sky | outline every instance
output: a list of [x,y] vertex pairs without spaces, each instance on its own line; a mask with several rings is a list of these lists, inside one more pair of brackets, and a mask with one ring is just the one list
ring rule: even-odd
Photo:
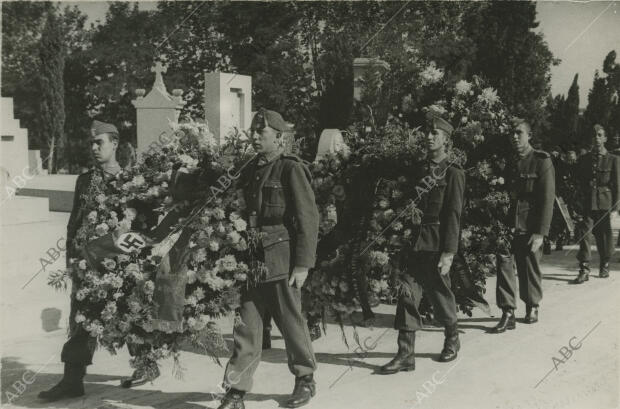
[[[601,70],[603,61],[609,51],[614,50],[619,54],[617,61],[620,63],[620,1],[541,1],[536,4],[540,24],[537,30],[542,33],[555,57],[561,59],[560,65],[551,68],[552,77],[551,82],[553,95],[567,93],[575,74],[579,74],[580,106],[586,108],[588,92],[592,85],[595,69]],[[77,2],[61,2],[70,5],[77,4],[89,18],[88,22],[104,21],[108,6],[106,2],[98,1],[81,1]],[[140,1],[140,9],[149,10],[156,8],[156,1]]]

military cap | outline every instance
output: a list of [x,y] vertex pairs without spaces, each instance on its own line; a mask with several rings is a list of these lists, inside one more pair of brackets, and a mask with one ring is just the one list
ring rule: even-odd
[[96,120],[94,120],[91,126],[91,133],[93,137],[102,134],[106,133],[110,134],[114,134],[118,135],[118,129],[112,124],[106,123]]
[[252,120],[251,127],[252,130],[259,130],[264,128],[268,126],[278,131],[282,132],[291,131],[291,126],[285,122],[282,116],[277,112],[261,108],[254,116]]
[[454,129],[454,128],[447,120],[443,118],[439,112],[433,110],[429,110],[426,115],[427,119],[432,127],[435,129],[441,129],[449,135],[451,135]]

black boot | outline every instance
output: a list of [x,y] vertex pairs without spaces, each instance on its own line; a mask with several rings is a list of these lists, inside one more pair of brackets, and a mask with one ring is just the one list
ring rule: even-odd
[[263,329],[262,350],[267,350],[272,348],[271,343],[271,326],[265,326]]
[[445,338],[443,350],[441,352],[439,359],[440,362],[449,362],[457,358],[458,352],[460,348],[460,343],[458,335],[458,323],[453,324],[445,327]]
[[400,330],[399,332],[397,341],[398,345],[398,351],[395,357],[385,365],[379,368],[375,373],[382,374],[393,374],[402,371],[411,371],[415,370],[415,331],[408,331]]
[[310,338],[312,342],[320,338],[321,338],[322,335],[320,323],[319,321],[315,322],[308,321],[307,324],[309,330]]
[[492,333],[502,333],[507,330],[512,330],[516,328],[516,322],[514,312],[512,309],[505,309],[500,320],[498,324],[489,331]]
[[599,277],[602,278],[608,278],[609,276],[609,264],[608,262],[601,264],[599,271]]
[[316,393],[316,385],[313,379],[313,375],[309,375],[301,377],[296,377],[294,390],[290,397],[284,404],[285,407],[291,408],[295,408],[300,407],[307,404]]
[[245,409],[243,400],[245,393],[244,391],[240,391],[235,389],[230,389],[226,394],[222,400],[220,406],[218,406],[218,409]]
[[526,306],[526,315],[524,318],[524,322],[528,324],[532,324],[538,322],[538,307],[536,306]]
[[130,388],[134,386],[138,386],[151,382],[160,376],[160,371],[156,364],[155,365],[146,369],[140,370],[135,370],[131,377],[121,379],[121,387],[126,388]]
[[589,264],[586,262],[581,262],[580,265],[580,270],[578,276],[571,282],[574,284],[581,284],[587,281],[589,281],[589,275],[590,271]]
[[62,380],[56,385],[47,391],[43,391],[38,394],[38,398],[48,402],[52,402],[68,398],[80,397],[84,395],[83,377],[84,377],[86,370],[84,365],[65,363],[64,368],[64,374]]

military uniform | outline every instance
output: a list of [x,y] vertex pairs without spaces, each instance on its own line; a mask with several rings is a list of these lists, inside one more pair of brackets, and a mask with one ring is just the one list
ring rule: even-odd
[[[530,149],[517,163],[518,174],[512,190],[512,201],[510,213],[510,220],[515,230],[515,234],[512,245],[512,253],[516,266],[519,283],[519,292],[521,300],[525,303],[528,308],[538,307],[542,297],[542,275],[539,264],[542,253],[542,246],[535,252],[531,251],[529,241],[533,234],[547,236],[549,232],[552,216],[555,197],[555,171],[549,154],[538,150]],[[516,310],[516,279],[512,267],[512,263],[503,262],[503,268],[498,269],[496,296],[498,306],[504,310]]]
[[316,363],[308,329],[301,311],[301,289],[290,286],[288,280],[294,266],[310,268],[314,266],[318,236],[319,216],[310,182],[312,176],[307,168],[297,156],[278,155],[269,160],[264,158],[254,159],[242,173],[239,181],[246,203],[250,228],[256,228],[263,234],[262,245],[264,260],[268,270],[267,275],[261,283],[243,292],[239,313],[242,323],[234,328],[235,349],[226,369],[224,383],[238,391],[249,391],[252,386],[252,378],[261,358],[263,329],[265,314],[269,312],[282,333],[285,342],[289,369],[297,378],[312,375],[316,368]]
[[463,170],[452,164],[445,158],[440,162],[428,161],[426,181],[429,176],[434,180],[432,189],[420,196],[418,206],[423,212],[421,223],[416,228],[413,252],[408,255],[409,259],[407,263],[410,269],[404,276],[404,285],[398,300],[394,328],[398,330],[413,331],[424,328],[419,310],[422,288],[426,290],[432,303],[437,320],[445,326],[455,325],[457,321],[455,296],[451,290],[449,274],[441,275],[438,266],[441,253],[457,254],[460,231],[460,218],[464,202],[465,174]]
[[610,154],[607,150],[599,153],[591,152],[583,156],[579,164],[579,190],[582,195],[582,212],[583,220],[580,226],[580,247],[577,255],[582,273],[589,273],[589,263],[591,259],[591,236],[594,235],[600,259],[600,268],[602,274],[608,273],[609,263],[613,250],[613,243],[611,223],[611,213],[619,209],[620,163],[620,157]]

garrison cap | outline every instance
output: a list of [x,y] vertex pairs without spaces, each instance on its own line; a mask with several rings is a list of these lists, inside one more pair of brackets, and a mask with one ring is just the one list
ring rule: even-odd
[[114,134],[118,135],[119,133],[117,128],[112,124],[106,123],[96,120],[94,120],[91,126],[91,133],[93,137],[105,133]]
[[254,116],[252,120],[251,127],[252,130],[259,130],[264,128],[268,126],[278,131],[282,132],[291,131],[291,126],[285,122],[282,116],[277,112],[261,108]]
[[428,120],[430,125],[435,129],[440,129],[446,132],[450,136],[454,130],[454,128],[447,120],[443,118],[439,112],[433,110],[429,110],[426,115],[427,120]]

